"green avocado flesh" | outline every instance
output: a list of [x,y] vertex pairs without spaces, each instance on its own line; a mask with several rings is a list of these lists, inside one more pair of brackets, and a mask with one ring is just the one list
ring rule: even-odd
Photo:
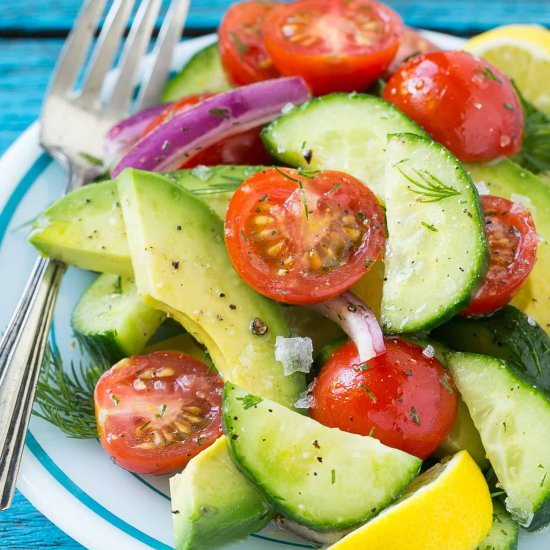
[[[134,276],[128,248],[126,232],[121,210],[116,181],[109,180],[84,186],[57,201],[38,217],[33,226],[29,239],[42,255],[59,260],[73,266],[103,273],[112,273],[128,276]],[[210,168],[200,166],[191,170],[183,170],[165,175],[170,180],[193,193],[223,219],[230,199],[236,187],[251,175],[263,168],[244,166],[222,166]]]
[[419,471],[421,460],[402,451],[385,446],[374,438],[348,433],[335,428],[330,428],[268,399],[264,399],[230,383],[226,383],[223,406],[224,429],[230,443],[233,455],[239,466],[262,490],[277,511],[306,526],[319,531],[342,529],[364,523],[399,496]]
[[82,295],[72,315],[71,323],[76,339],[90,352],[92,357],[98,355],[107,358],[112,365],[122,358],[142,352],[147,342],[159,327],[165,318],[165,314],[152,308],[143,302],[138,295],[136,286],[132,278],[109,274],[102,274],[97,277]]
[[540,238],[537,253],[537,261],[533,270],[519,292],[514,298],[511,303],[536,320],[550,336],[550,184],[531,173],[509,160],[504,160],[496,164],[469,164],[465,166],[473,180],[479,187],[482,194],[488,193],[521,203],[528,208],[533,217],[538,234]]
[[128,170],[119,178],[119,191],[138,291],[146,303],[165,312],[179,322],[191,335],[206,346],[215,365],[223,378],[242,385],[250,390],[292,407],[304,387],[304,378],[299,374],[285,377],[281,363],[275,360],[274,351],[276,336],[288,336],[289,330],[276,304],[261,296],[245,284],[234,270],[224,245],[222,221],[203,202],[164,177],[151,173]]
[[488,458],[502,488],[506,494],[506,507],[516,521],[529,530],[539,529],[550,523],[550,475],[546,475],[550,468],[550,400],[541,392],[518,376],[504,361],[488,356],[459,352],[446,354],[447,363],[457,387],[479,432]]
[[170,479],[171,501],[176,550],[204,550],[208,548],[214,548],[246,536],[263,528],[269,521],[273,513],[270,505],[257,487],[240,473],[229,456],[226,437],[222,436],[214,443],[191,460],[182,473],[178,474]]
[[412,134],[395,134],[389,138],[384,184],[388,233],[385,260],[385,273],[381,309],[381,321],[384,331],[389,334],[428,330],[443,323],[469,304],[470,300],[486,273],[488,252],[477,192],[458,160],[442,146],[428,139]]

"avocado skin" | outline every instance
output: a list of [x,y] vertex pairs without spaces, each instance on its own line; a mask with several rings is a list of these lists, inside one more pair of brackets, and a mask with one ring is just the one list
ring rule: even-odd
[[486,186],[491,194],[524,204],[530,211],[533,217],[538,234],[541,238],[537,252],[537,261],[529,277],[511,303],[528,315],[534,318],[545,331],[550,335],[550,261],[550,184],[508,159],[493,164],[472,163],[464,165],[474,182],[479,185]]
[[170,479],[171,501],[176,550],[203,550],[207,548],[214,548],[242,538],[263,528],[273,516],[273,509],[258,488],[237,469],[229,455],[226,436],[222,436],[208,448],[192,459],[183,472]]
[[458,317],[433,331],[432,335],[455,350],[493,356],[506,361],[510,368],[521,378],[529,383],[534,385],[550,397],[550,338],[542,328],[523,312],[512,306],[506,306],[491,316],[486,318],[472,319]]

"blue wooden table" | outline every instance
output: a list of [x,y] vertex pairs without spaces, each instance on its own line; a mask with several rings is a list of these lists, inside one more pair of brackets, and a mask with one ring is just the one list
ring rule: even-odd
[[[0,0],[0,155],[4,152],[23,130],[37,117],[45,88],[66,34],[74,19],[81,0]],[[539,23],[550,27],[550,0],[388,0],[389,4],[398,10],[409,25],[465,35],[473,34],[497,25],[513,23]],[[82,548],[58,529],[30,505],[18,492],[11,510],[0,512],[0,548],[28,549],[61,547],[69,549]],[[185,32],[190,36],[206,33],[216,27],[223,12],[231,2],[227,0],[194,0]]]

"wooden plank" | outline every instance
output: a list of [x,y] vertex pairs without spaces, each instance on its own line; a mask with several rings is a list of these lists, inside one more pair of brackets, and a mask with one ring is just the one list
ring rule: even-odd
[[[451,31],[461,34],[475,33],[497,25],[516,23],[537,23],[550,26],[550,3],[546,0],[502,0],[495,2],[484,0],[387,0],[388,4],[395,8],[402,16],[407,24],[431,29]],[[1,0],[0,5],[0,32],[30,31],[65,31],[71,27],[82,0]],[[232,2],[228,0],[193,0],[187,27],[189,29],[204,29],[215,28],[224,12]]]
[[41,40],[0,39],[0,154],[30,124],[38,117],[43,97],[50,75],[64,40],[57,39]]
[[31,505],[20,493],[16,492],[12,507],[8,510],[1,512],[0,517],[0,547],[19,550],[45,548],[62,548],[66,550],[79,550],[83,548],[54,525]]

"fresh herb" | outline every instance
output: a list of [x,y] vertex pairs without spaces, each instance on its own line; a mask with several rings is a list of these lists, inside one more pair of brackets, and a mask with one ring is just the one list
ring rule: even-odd
[[415,407],[411,407],[411,417],[414,423],[418,425],[420,425],[420,420],[419,418]]
[[475,69],[475,71],[482,74],[488,79],[496,82],[500,84],[502,84],[502,80],[497,76],[494,73],[489,67],[482,67],[484,68],[479,68]]
[[421,225],[425,227],[429,230],[433,232],[438,232],[438,229],[433,225],[423,221],[422,220]]
[[377,402],[377,398],[376,397],[373,393],[365,384],[361,383],[360,385],[361,389],[367,393],[371,399],[373,403],[376,403]]
[[[306,195],[304,190],[302,180],[293,177],[286,173],[278,167],[273,167],[279,174],[293,182],[297,183],[298,187],[299,187],[302,199],[302,202],[304,209],[306,220],[310,219],[309,218],[309,214]],[[303,175],[301,171],[300,175]]]
[[244,241],[247,242],[248,242],[248,239],[244,231],[245,230],[241,230],[241,235]]
[[364,362],[354,366],[353,369],[358,372],[363,372],[368,370],[372,367],[366,362]]
[[[413,168],[408,171],[401,167],[397,167],[398,170],[406,180],[413,184],[407,188],[425,198],[417,200],[426,203],[436,202],[460,194],[455,188],[447,185],[434,175],[426,170],[420,170]],[[414,172],[412,176],[410,172]]]
[[71,361],[70,366],[66,369],[60,355],[50,347],[46,351],[44,361],[37,386],[33,414],[56,426],[64,432],[67,436],[78,439],[97,438],[97,431],[93,395],[96,383],[100,376],[110,365],[106,358],[99,356],[92,357],[88,365],[81,362],[77,365]]
[[120,403],[120,399],[114,394],[111,394],[110,397],[116,407]]
[[514,106],[513,106],[508,103],[504,102],[503,104],[504,108],[510,111],[515,111],[515,110]]
[[440,376],[440,381],[446,391],[452,395],[454,392],[452,387],[450,384],[449,378],[447,374],[443,374],[445,375]]
[[497,491],[490,494],[491,498],[494,498],[502,495],[506,493],[503,491]]
[[413,376],[413,371],[409,369],[403,371],[405,375],[411,377],[409,376]]
[[338,183],[336,184],[325,194],[329,195],[336,191],[336,190],[342,186],[342,183]]
[[336,478],[336,473],[335,469],[332,469],[331,472],[331,484],[335,484]]
[[375,427],[373,425],[370,430],[368,435],[369,437],[373,437],[375,431]]
[[243,408],[246,410],[257,405],[262,402],[262,398],[255,396],[251,394],[248,394],[243,397],[237,397],[236,399],[243,402]]
[[202,446],[202,445],[204,441],[205,440],[201,437],[198,437],[196,442],[198,446]]
[[524,114],[524,131],[522,147],[518,154],[512,159],[525,168],[535,173],[537,173],[550,170],[550,115],[543,112],[536,107],[525,98],[514,83],[515,88],[520,100]]
[[93,166],[101,166],[103,165],[103,161],[99,158],[89,154],[85,152],[80,152],[79,155],[81,157]]
[[547,477],[547,473],[545,472],[539,484],[540,487],[544,487],[543,486],[545,482]]
[[112,293],[117,295],[121,295],[123,291],[122,286],[122,280],[121,276],[118,276],[114,284]]
[[239,57],[239,59],[243,60],[243,54],[247,53],[249,50],[249,46],[243,43],[239,38],[234,32],[230,32],[229,34],[231,40],[235,46],[237,50]]
[[166,404],[162,404],[160,410],[161,411],[154,416],[157,416],[155,417],[160,419],[164,417],[165,414],[167,409],[167,405]]
[[232,117],[231,116],[228,109],[226,108],[211,108],[213,109],[209,109],[208,113],[214,116],[224,119],[229,119]]

